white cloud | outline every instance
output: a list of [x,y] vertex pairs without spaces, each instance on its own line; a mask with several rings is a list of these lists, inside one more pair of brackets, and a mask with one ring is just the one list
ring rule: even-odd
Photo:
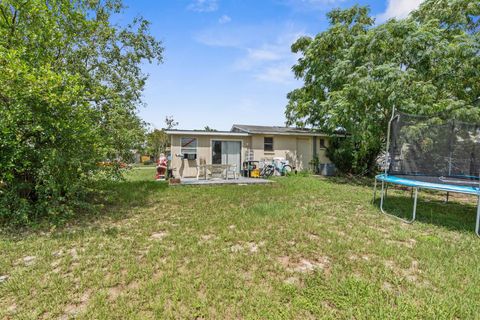
[[279,61],[285,58],[288,54],[283,47],[266,44],[262,46],[257,48],[245,48],[247,54],[241,58],[236,60],[234,64],[234,68],[238,70],[249,70],[259,66],[259,65],[275,61]]
[[255,74],[254,77],[258,80],[269,82],[284,84],[290,84],[294,79],[293,73],[292,73],[290,64],[278,64],[280,65],[275,65],[264,68],[261,72]]
[[198,42],[208,46],[245,48],[262,42],[262,40],[271,36],[273,28],[269,28],[268,26],[250,25],[239,25],[230,24],[220,27],[217,25],[214,27],[210,27],[197,31],[193,38]]
[[195,37],[196,41],[208,46],[217,47],[227,47],[237,49],[240,55],[232,63],[232,67],[233,71],[248,74],[257,81],[279,83],[284,84],[293,83],[294,77],[291,68],[298,57],[291,52],[290,48],[292,43],[301,36],[305,35],[304,31],[291,23],[287,23],[280,26],[276,25],[256,25],[244,26],[232,25],[201,30]]
[[219,18],[218,22],[221,24],[225,24],[231,21],[232,20],[231,17],[230,17],[227,15],[223,15]]
[[189,10],[199,12],[212,12],[217,10],[218,8],[218,4],[217,0],[195,0],[189,4],[187,8]]
[[387,0],[387,7],[385,11],[377,16],[377,22],[384,22],[392,18],[402,19],[407,17],[409,13],[419,7],[423,0]]
[[223,26],[220,29],[218,26],[215,28],[210,28],[202,30],[196,34],[195,33],[194,40],[204,45],[215,47],[241,47],[244,42],[244,28],[235,28],[233,29],[228,26]]
[[304,11],[305,10],[327,10],[335,6],[336,6],[345,1],[346,0],[276,0],[281,4],[287,5],[291,7],[296,10]]
[[243,70],[248,72],[252,72],[254,78],[261,81],[285,84],[291,83],[295,79],[291,70],[292,65],[296,62],[297,56],[291,52],[290,47],[293,42],[306,32],[295,30],[294,25],[287,25],[281,33],[277,35],[275,40],[264,43],[258,46],[246,48],[247,54],[243,57],[234,63],[234,67],[238,70]]
[[270,47],[269,49],[268,45],[266,48],[252,49],[248,49],[248,58],[252,60],[261,61],[269,61],[278,60],[282,58],[281,53],[282,49],[280,49],[276,47]]

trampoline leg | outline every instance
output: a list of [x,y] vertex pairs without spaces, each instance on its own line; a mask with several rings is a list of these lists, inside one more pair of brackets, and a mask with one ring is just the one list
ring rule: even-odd
[[[414,196],[414,202],[412,214],[412,218],[409,220],[404,219],[388,213],[383,209],[384,195],[383,189],[383,185],[382,186],[381,199],[380,204],[380,208],[382,213],[400,220],[404,222],[409,224],[414,222],[416,218],[416,213],[418,198],[418,192],[419,188],[417,187],[414,188],[415,191]],[[480,212],[480,207],[479,205],[479,211],[477,212]],[[383,184],[383,180],[382,183]]]
[[384,200],[385,187],[385,183],[383,180],[381,184],[380,201],[380,208],[383,213],[385,213],[383,208]]
[[480,196],[478,196],[477,209],[476,224],[475,231],[477,235],[478,236],[480,237],[480,205]]
[[449,192],[446,193],[446,198],[445,203],[448,203],[449,199]]
[[418,188],[415,188],[415,190],[414,204],[412,218],[410,221],[405,221],[408,223],[412,223],[414,220],[415,222],[416,216],[417,203],[418,195]]
[[374,190],[373,195],[372,204],[374,204],[376,199],[377,183],[377,179],[375,179],[374,182]]

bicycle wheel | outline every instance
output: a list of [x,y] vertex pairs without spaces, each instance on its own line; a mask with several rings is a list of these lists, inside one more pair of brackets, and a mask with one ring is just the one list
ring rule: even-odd
[[291,166],[289,165],[285,165],[282,170],[283,174],[284,175],[286,176],[291,174],[293,170]]
[[273,175],[275,169],[273,165],[267,165],[266,169],[265,167],[264,170],[264,176],[269,177]]

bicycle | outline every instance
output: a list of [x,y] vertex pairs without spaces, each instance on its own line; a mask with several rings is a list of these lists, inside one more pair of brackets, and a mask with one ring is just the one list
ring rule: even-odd
[[265,163],[264,164],[260,172],[260,176],[264,177],[268,177],[272,176],[275,171],[275,166],[273,164],[269,164]]
[[272,163],[265,163],[260,173],[261,176],[268,177],[272,176],[275,172],[277,172],[282,176],[289,175],[294,169],[295,168],[290,165],[289,165],[287,160],[282,160],[278,161],[272,160]]

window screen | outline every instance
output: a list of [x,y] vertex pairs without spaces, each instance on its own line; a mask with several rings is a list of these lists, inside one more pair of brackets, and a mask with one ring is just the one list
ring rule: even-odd
[[197,152],[197,139],[195,138],[189,138],[183,137],[185,138],[181,138],[181,153],[184,154],[196,154]]

